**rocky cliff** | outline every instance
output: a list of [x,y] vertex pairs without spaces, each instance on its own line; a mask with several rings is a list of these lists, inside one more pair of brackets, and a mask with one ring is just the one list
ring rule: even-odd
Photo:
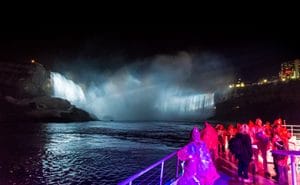
[[226,98],[221,101],[216,101],[216,115],[212,119],[225,120],[229,120],[236,121],[234,120],[247,121],[259,117],[265,120],[273,121],[275,118],[281,117],[289,121],[300,122],[300,116],[299,112],[300,108],[300,83],[299,79],[294,81],[286,82],[281,82],[269,84],[252,86],[236,89],[231,92],[231,94],[228,94]]
[[83,121],[96,120],[89,113],[76,107],[66,100],[59,98],[51,97],[52,89],[50,78],[50,72],[44,68],[41,64],[37,63],[12,64],[10,63],[0,63],[0,121],[10,121],[51,122],[64,122]]

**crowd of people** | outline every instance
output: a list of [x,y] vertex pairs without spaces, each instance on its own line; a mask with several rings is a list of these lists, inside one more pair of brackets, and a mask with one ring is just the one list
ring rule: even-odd
[[[289,140],[291,136],[281,118],[276,119],[272,124],[266,120],[264,125],[261,119],[257,118],[254,123],[251,119],[248,123],[238,123],[234,126],[233,124],[228,124],[226,129],[224,124],[220,123],[214,126],[206,122],[204,127],[201,131],[195,126],[191,133],[190,142],[184,147],[178,151],[178,158],[185,163],[183,176],[179,179],[178,184],[195,184],[208,185],[213,184],[219,177],[214,165],[216,160],[220,157],[227,159],[237,164],[238,170],[237,175],[239,181],[247,182],[251,182],[248,174],[249,168],[249,164],[253,162],[257,173],[262,173],[266,178],[271,178],[267,161],[267,151],[271,149],[274,150],[289,150]],[[287,173],[288,173],[287,156],[277,155],[273,154],[273,159],[275,175],[271,177],[282,184],[288,184],[288,180]]]

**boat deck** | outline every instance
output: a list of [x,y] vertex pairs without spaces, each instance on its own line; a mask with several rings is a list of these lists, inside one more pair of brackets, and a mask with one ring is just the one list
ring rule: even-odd
[[[148,184],[154,184],[175,185],[177,184],[178,178],[182,172],[182,167],[180,166],[180,162],[177,157],[177,151],[174,152],[164,157],[164,158],[132,176],[119,183],[119,185]],[[264,171],[254,171],[257,169],[262,170],[262,159],[259,158],[259,163],[257,168],[252,164],[250,164],[249,169],[249,176],[252,182],[250,183],[240,182],[237,177],[237,162],[228,160],[228,156],[224,154],[225,155],[216,160],[216,166],[221,177],[213,185],[239,185],[243,184],[268,185],[276,185],[283,184],[276,181],[271,178],[265,178],[263,172]],[[300,140],[296,140],[293,144],[292,150],[286,151],[272,151],[272,152],[279,153],[282,155],[289,155],[288,167],[290,168],[288,172],[288,179],[289,185],[300,185],[300,144]],[[267,152],[268,170],[273,177],[275,174],[273,162],[271,150]],[[294,168],[292,164],[295,164]],[[294,177],[292,180],[292,176]],[[300,134],[300,128],[299,131]]]
[[[233,163],[223,158],[219,158],[216,165],[218,169],[219,175],[220,173],[220,178],[213,184],[216,185],[241,185],[245,184],[262,185],[277,185],[278,183],[273,180],[265,178],[261,175],[259,174],[255,174],[253,177],[253,173],[251,171],[251,167],[249,167],[249,178],[250,178],[252,182],[250,183],[241,182],[238,180],[237,173],[237,166]],[[172,183],[172,185],[174,185],[177,183]]]
[[217,161],[218,172],[219,170],[221,177],[215,184],[216,185],[228,184],[229,185],[249,184],[264,185],[273,185],[277,184],[276,182],[270,179],[267,179],[262,176],[258,174],[255,174],[253,177],[253,174],[251,166],[249,168],[249,178],[254,182],[250,183],[246,183],[238,181],[237,172],[237,166],[233,163],[225,159],[222,158]]
[[[259,173],[259,172],[254,174],[254,177],[253,174],[252,168],[250,165],[249,170],[249,178],[254,182],[249,183],[239,182],[237,178],[237,166],[233,163],[225,159],[222,158],[217,161],[218,172],[219,170],[221,177],[216,183],[215,181],[215,185],[221,185],[225,184],[232,185],[249,184],[262,185],[275,185],[279,184],[279,183],[272,179],[268,179],[263,177],[263,174]],[[271,176],[275,175],[273,167],[273,164],[269,163],[268,165]],[[291,179],[291,172],[289,169],[289,184],[292,184]],[[300,177],[298,174],[297,176],[297,184],[299,184],[300,185]]]
[[214,185],[240,185],[244,184],[267,185],[276,185],[277,183],[273,181],[269,180],[259,176],[256,177],[256,180],[250,183],[241,182],[236,179],[238,178],[233,177],[223,173],[224,172],[220,172],[221,178],[220,178],[216,181]]

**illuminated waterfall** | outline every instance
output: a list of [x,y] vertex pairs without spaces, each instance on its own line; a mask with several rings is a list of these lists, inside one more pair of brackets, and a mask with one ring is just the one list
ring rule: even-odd
[[161,100],[156,106],[160,111],[165,112],[189,113],[193,112],[197,112],[206,109],[210,109],[214,107],[214,93],[210,93],[212,94],[205,94],[187,95],[183,96],[185,95],[178,96],[180,95],[174,96],[176,95],[169,96],[171,95],[166,95],[161,98]]
[[51,72],[51,79],[54,91],[53,96],[65,99],[69,101],[73,104],[78,106],[85,102],[86,98],[85,99],[85,95],[81,87],[75,83],[71,80],[58,73],[54,72]]
[[85,110],[101,119],[105,117],[111,117],[117,120],[127,120],[144,119],[153,120],[161,118],[166,119],[176,119],[175,115],[187,118],[197,118],[201,116],[200,114],[204,112],[205,114],[214,107],[214,93],[199,93],[195,91],[191,92],[180,88],[165,88],[156,85],[142,86],[140,81],[134,81],[129,78],[124,78],[118,83],[112,81],[108,81],[97,86],[89,86],[84,90],[77,84],[59,73],[51,72],[51,78],[54,91],[53,96],[65,99],[69,101],[74,105]]

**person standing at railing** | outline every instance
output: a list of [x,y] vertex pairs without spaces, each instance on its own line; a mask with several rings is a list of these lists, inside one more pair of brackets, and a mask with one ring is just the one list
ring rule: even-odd
[[200,132],[198,128],[194,127],[191,133],[190,137],[190,141],[188,144],[178,151],[177,155],[180,161],[184,161],[184,172],[182,176],[177,180],[177,185],[213,185],[216,180],[220,177],[216,170],[216,169],[212,160],[208,149],[205,144],[200,138]]
[[285,121],[283,122],[281,118],[279,118],[274,121],[274,126],[277,125],[279,126],[279,130],[282,136],[287,138],[289,139],[291,138],[291,134],[286,127]]
[[[277,154],[273,154],[274,166],[274,167],[276,174],[273,178],[279,182],[281,184],[288,184],[288,166],[287,162],[288,160],[288,156],[281,155]],[[279,125],[275,125],[273,129],[273,135],[272,142],[273,150],[289,150],[288,139],[284,133],[282,133]]]

